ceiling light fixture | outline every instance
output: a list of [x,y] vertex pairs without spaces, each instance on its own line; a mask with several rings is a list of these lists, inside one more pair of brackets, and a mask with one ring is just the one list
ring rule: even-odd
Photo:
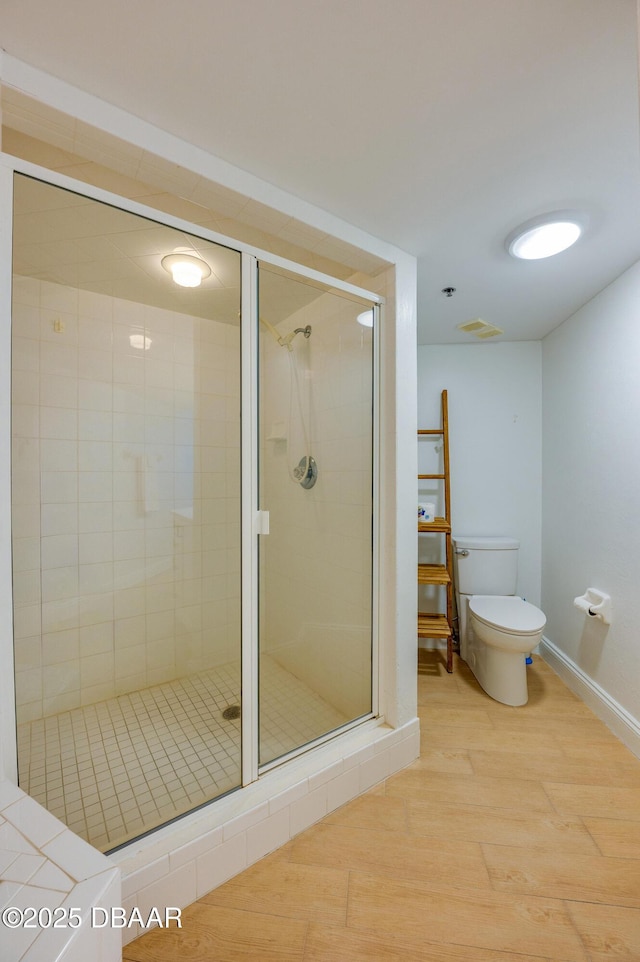
[[506,250],[514,257],[527,260],[542,259],[560,253],[576,243],[588,225],[586,216],[576,211],[562,210],[536,217],[524,223],[508,235],[505,242]]
[[372,308],[357,315],[357,322],[361,325],[365,327],[372,328],[374,320],[374,312]]
[[171,274],[174,282],[180,286],[192,288],[200,285],[203,279],[211,275],[211,270],[205,262],[196,256],[190,254],[177,252],[163,257],[161,261],[162,267]]

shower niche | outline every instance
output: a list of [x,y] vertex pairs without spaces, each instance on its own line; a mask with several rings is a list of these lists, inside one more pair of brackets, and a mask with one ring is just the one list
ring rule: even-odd
[[[357,313],[376,307],[374,295],[243,250],[221,237],[105,194],[58,177],[55,184],[15,173],[12,320],[12,519],[15,680],[19,786],[99,850],[110,851],[260,777],[260,773],[375,713],[374,668],[375,330],[357,325]],[[269,534],[255,530],[256,513],[269,516]],[[182,259],[188,268],[181,283],[172,268]]]

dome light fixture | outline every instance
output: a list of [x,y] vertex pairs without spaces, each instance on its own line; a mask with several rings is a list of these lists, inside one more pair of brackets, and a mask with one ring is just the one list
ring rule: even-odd
[[200,286],[202,280],[211,274],[211,270],[205,262],[196,256],[187,253],[175,252],[162,258],[161,264],[164,269],[171,274],[174,281],[179,286],[191,288]]
[[374,321],[374,312],[372,308],[357,315],[356,319],[358,323],[364,327],[372,328]]
[[578,211],[560,210],[533,218],[521,225],[506,237],[505,246],[509,254],[516,258],[528,260],[543,259],[562,252],[577,242],[586,229],[587,217]]

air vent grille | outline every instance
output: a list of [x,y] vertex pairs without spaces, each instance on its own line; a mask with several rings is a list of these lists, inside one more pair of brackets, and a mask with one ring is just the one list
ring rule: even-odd
[[505,333],[502,329],[488,323],[480,318],[476,318],[458,325],[458,329],[466,333],[469,333],[481,339],[485,339]]

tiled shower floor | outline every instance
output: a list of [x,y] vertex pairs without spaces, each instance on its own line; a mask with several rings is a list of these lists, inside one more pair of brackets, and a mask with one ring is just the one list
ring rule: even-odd
[[[18,729],[19,784],[21,788],[98,849],[107,851],[237,786],[240,781],[240,719],[224,720],[223,709],[240,702],[240,670],[236,663],[22,725]],[[269,657],[261,656],[261,756],[268,761],[348,721],[343,715]]]

